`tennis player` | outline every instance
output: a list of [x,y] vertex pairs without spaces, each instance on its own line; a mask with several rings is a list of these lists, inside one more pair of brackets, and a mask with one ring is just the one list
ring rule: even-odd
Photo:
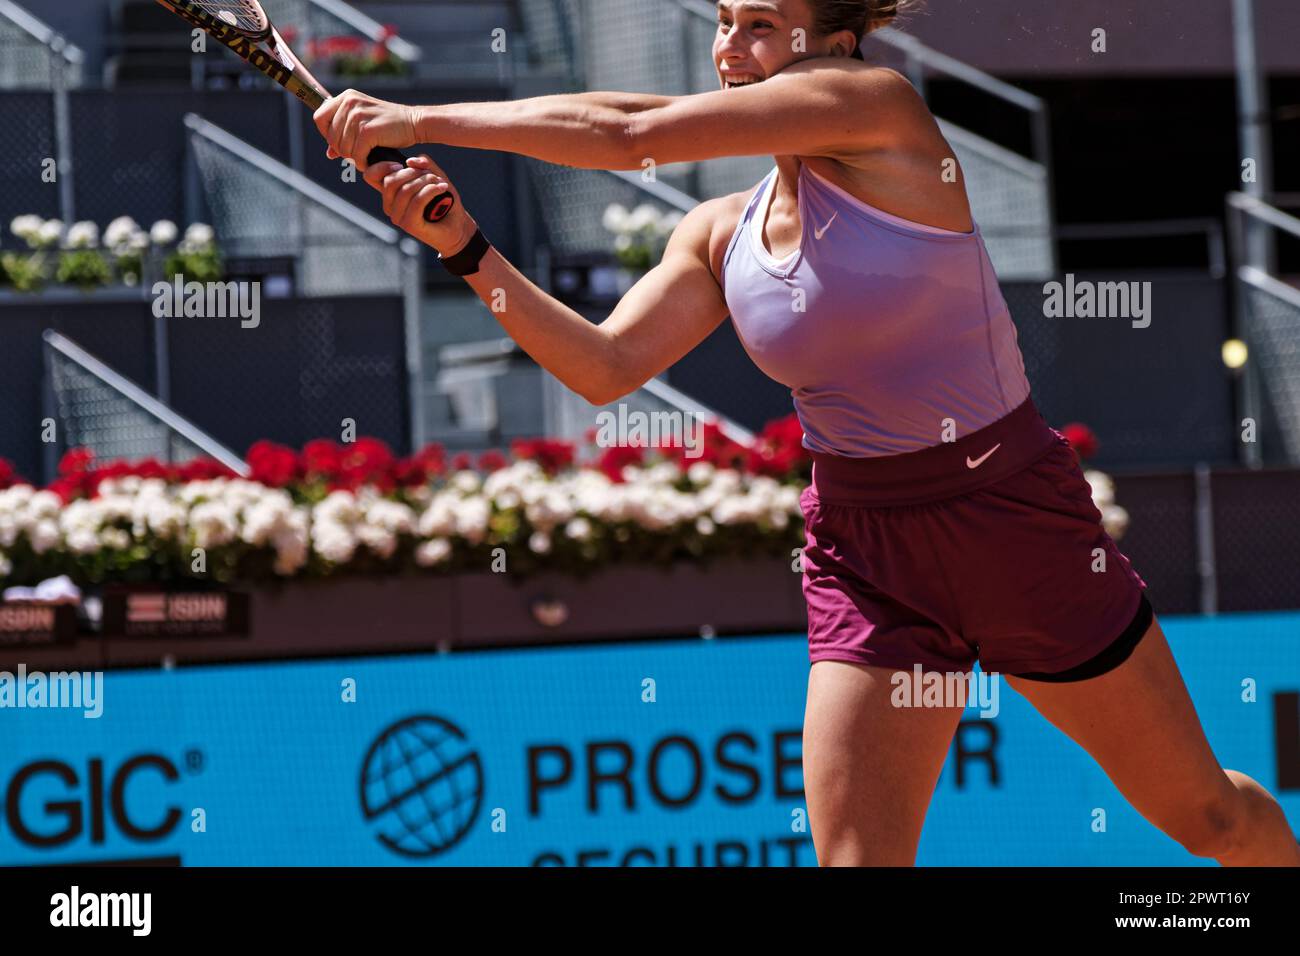
[[[962,707],[894,707],[890,675],[915,668],[965,675],[977,658],[986,672],[999,672],[1050,721],[1090,753],[1136,810],[1193,854],[1229,865],[1300,865],[1300,850],[1279,805],[1257,781],[1218,765],[1138,575],[1105,532],[1074,453],[1034,407],[1012,323],[951,150],[921,98],[901,74],[863,62],[859,40],[898,15],[899,0],[720,0],[713,54],[720,90],[678,97],[603,92],[412,108],[347,91],[315,113],[330,156],[363,161],[373,147],[433,143],[511,152],[570,167],[623,170],[728,156],[773,154],[776,166],[753,190],[701,203],[677,227],[661,260],[598,326],[540,290],[491,247],[460,199],[447,220],[431,226],[419,214],[431,198],[454,187],[429,156],[372,167],[364,173],[394,223],[438,251],[448,269],[465,277],[511,337],[537,362],[596,406],[615,401],[677,362],[729,317],[750,356],[765,373],[789,387],[814,464],[812,484],[802,498],[806,529],[803,587],[809,614],[810,673],[802,758],[816,856],[822,865],[912,865],[928,805]],[[1079,807],[1079,827],[1088,826],[1092,807]]]

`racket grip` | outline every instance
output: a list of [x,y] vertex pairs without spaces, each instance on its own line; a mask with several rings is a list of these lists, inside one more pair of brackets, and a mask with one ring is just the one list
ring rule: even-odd
[[[455,198],[451,192],[446,192],[434,198],[426,207],[424,211],[424,220],[433,224],[445,218],[455,206]],[[408,157],[398,150],[387,147],[377,147],[368,154],[367,161],[367,166],[373,165],[380,162],[393,162],[405,166]]]

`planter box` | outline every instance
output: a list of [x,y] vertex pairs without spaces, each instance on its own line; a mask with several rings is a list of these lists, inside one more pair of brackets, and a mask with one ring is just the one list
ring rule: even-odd
[[0,305],[9,304],[38,305],[63,305],[71,303],[112,302],[127,302],[146,301],[150,298],[147,285],[127,286],[116,284],[84,291],[74,286],[50,284],[35,292],[19,292],[11,287],[0,288]]
[[702,567],[685,563],[671,568],[617,567],[581,578],[555,573],[540,574],[521,581],[493,574],[397,578],[345,578],[287,583],[250,592],[248,637],[82,637],[74,644],[46,647],[0,647],[0,669],[13,671],[21,660],[31,670],[155,667],[167,660],[183,664],[346,656],[662,638],[805,631],[806,617],[798,575],[782,560],[732,561]]

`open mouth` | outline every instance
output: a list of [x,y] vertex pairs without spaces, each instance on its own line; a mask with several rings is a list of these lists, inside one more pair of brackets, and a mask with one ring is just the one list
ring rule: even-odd
[[748,76],[744,77],[723,77],[724,88],[728,89],[751,85],[762,81],[757,77]]

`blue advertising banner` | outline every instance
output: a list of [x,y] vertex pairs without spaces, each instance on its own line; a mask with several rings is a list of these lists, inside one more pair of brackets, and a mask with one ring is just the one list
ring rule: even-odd
[[[213,667],[151,672],[111,672],[77,687],[37,675],[0,675],[0,864],[160,859],[187,865],[814,865],[799,767],[808,661],[802,635]],[[917,857],[921,865],[1206,865],[1133,812],[1089,757],[1002,681],[995,717],[968,707],[936,790]],[[1278,795],[1294,827],[1300,826],[1300,614],[1252,614],[1164,620],[1165,628],[1214,750],[1224,765],[1248,773]],[[19,676],[28,696],[16,707]]]

